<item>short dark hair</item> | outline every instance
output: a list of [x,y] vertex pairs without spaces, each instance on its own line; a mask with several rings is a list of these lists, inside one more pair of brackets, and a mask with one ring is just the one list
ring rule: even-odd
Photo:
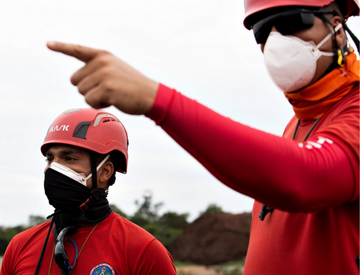
[[335,1],[329,4],[330,6],[333,3],[338,6],[339,10],[341,14],[340,14],[343,18],[347,13],[347,1],[341,0],[335,0]]
[[326,9],[330,11],[335,11],[344,21],[344,14],[348,13],[347,12],[347,6],[345,1],[337,0],[334,1],[324,7]]

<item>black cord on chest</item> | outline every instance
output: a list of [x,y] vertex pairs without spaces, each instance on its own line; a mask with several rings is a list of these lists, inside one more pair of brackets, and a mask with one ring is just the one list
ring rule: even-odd
[[[269,213],[273,212],[274,209],[263,204],[262,207],[262,209],[259,215],[258,219],[261,221],[263,221],[266,215]],[[303,141],[304,142],[307,140],[313,130],[319,122],[320,120],[320,118],[318,118],[314,123],[306,135]],[[295,140],[298,129],[300,126],[300,119],[299,119],[296,125],[292,139]]]

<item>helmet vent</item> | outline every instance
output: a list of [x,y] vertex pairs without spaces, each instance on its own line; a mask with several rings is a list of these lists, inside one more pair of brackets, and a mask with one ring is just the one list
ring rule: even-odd
[[116,118],[114,116],[107,114],[101,114],[97,116],[94,123],[93,127],[94,127],[98,126],[100,122],[105,123],[105,122],[116,121]]
[[110,118],[112,119],[106,118],[108,119],[104,119],[102,122],[102,123],[111,122],[111,121],[114,122],[117,120]]
[[88,122],[82,122],[78,124],[74,132],[73,137],[79,138],[86,139],[86,136],[89,125],[90,127],[91,122],[90,121]]

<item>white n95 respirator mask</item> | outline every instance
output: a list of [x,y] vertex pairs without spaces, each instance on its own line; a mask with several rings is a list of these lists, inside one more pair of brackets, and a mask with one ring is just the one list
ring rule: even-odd
[[264,59],[267,70],[273,80],[280,89],[284,92],[291,92],[299,90],[309,84],[315,75],[317,61],[322,55],[327,56],[333,56],[336,54],[334,53],[323,52],[318,49],[339,30],[343,26],[340,24],[317,45],[312,41],[303,41],[302,39],[289,35],[283,35],[277,32],[271,32],[266,42],[264,50]]

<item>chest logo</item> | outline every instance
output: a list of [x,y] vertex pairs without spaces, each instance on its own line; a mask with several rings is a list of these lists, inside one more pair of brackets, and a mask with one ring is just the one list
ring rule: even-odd
[[114,268],[110,265],[106,263],[102,263],[97,265],[90,271],[89,275],[115,275],[115,271]]

